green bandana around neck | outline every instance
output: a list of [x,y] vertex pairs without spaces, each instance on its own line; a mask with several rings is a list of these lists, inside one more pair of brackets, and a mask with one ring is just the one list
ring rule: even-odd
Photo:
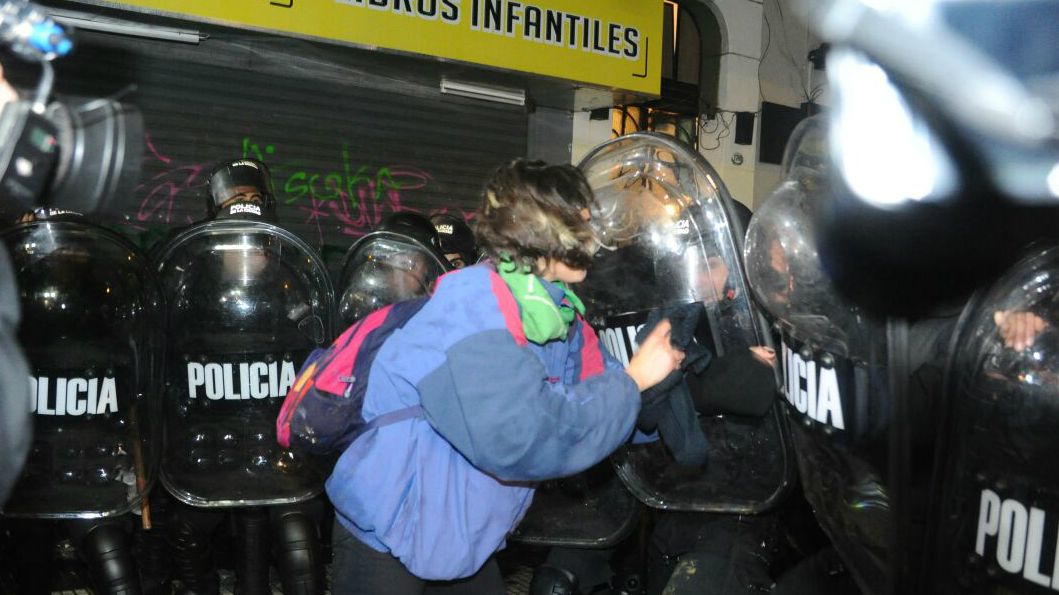
[[498,273],[511,290],[520,308],[522,324],[527,340],[537,344],[543,344],[551,340],[564,339],[568,334],[570,324],[574,321],[576,313],[584,314],[584,304],[563,282],[553,282],[564,291],[564,303],[556,305],[555,301],[544,285],[546,282],[528,270],[519,270],[513,261],[504,259],[497,266]]

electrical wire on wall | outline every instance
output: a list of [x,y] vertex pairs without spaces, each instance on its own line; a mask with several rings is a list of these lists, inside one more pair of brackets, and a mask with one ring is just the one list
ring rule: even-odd
[[763,3],[762,8],[763,23],[764,21],[766,32],[766,39],[765,46],[758,60],[757,73],[757,78],[760,100],[763,104],[766,100],[763,93],[763,88],[761,76],[761,67],[771,47],[771,28],[765,8]]
[[[783,46],[780,50],[780,54],[785,57],[790,62],[793,72],[797,73],[800,90],[807,103],[812,101],[812,95],[805,77],[802,72],[802,65],[798,63],[790,49],[789,39],[787,34],[788,30],[782,5],[782,0],[774,0],[776,8],[779,14]],[[763,62],[765,57],[763,53],[759,67],[759,86],[760,84],[760,66]],[[763,16],[766,16],[767,23],[766,6],[763,3]],[[805,26],[808,36],[808,25]]]
[[[638,105],[617,106],[612,122],[612,134],[619,136],[634,131],[655,131],[669,134],[702,151],[712,151],[721,147],[725,139],[736,135],[736,123],[743,124],[741,117],[749,115],[758,122],[765,112],[763,106],[769,102],[764,93],[767,86],[772,94],[787,94],[782,92],[788,85],[801,99],[802,103],[815,104],[825,90],[824,83],[814,84],[813,58],[802,61],[793,52],[789,37],[803,34],[794,21],[790,24],[795,30],[789,31],[783,3],[793,0],[753,0],[760,3],[763,28],[763,47],[759,57],[730,50],[710,55],[716,58],[737,57],[756,62],[756,81],[758,85],[759,102],[756,111],[724,109],[703,100],[701,96],[680,95],[677,82],[671,80],[669,94],[663,93],[663,98]],[[679,13],[680,0],[667,0],[666,4],[673,6],[674,15]],[[763,80],[763,66],[769,66],[777,72],[768,75],[768,80]],[[807,26],[804,30],[806,48],[810,43],[810,32]],[[677,53],[677,44],[674,38],[674,61]],[[778,25],[774,40],[773,21]],[[674,35],[680,30],[674,22]],[[783,103],[791,101],[789,96]]]
[[[732,126],[736,117],[736,112],[724,109],[717,109],[715,112],[715,118],[711,119],[704,118],[700,116],[699,121],[699,138],[700,144],[696,145],[696,148],[701,151],[710,151],[718,149],[722,145],[721,141],[731,135],[732,131]],[[702,146],[701,141],[713,136],[712,146]],[[711,122],[715,124],[710,128]],[[726,120],[726,115],[730,116]],[[755,112],[756,115],[761,112]]]
[[[785,13],[782,5],[785,0],[762,0],[762,18],[764,26],[764,39],[762,52],[757,60],[757,73],[758,93],[760,102],[757,111],[753,112],[754,118],[760,120],[763,114],[762,105],[769,102],[764,93],[765,85],[762,78],[762,69],[770,55],[779,52],[783,71],[789,74],[793,73],[797,78],[797,83],[791,77],[791,83],[796,85],[803,101],[814,105],[824,92],[826,83],[813,84],[813,62],[807,59],[808,72],[803,71],[803,66],[795,57],[791,50]],[[709,106],[703,106],[698,117],[698,149],[702,151],[711,151],[720,148],[724,139],[732,135],[737,115],[737,111]],[[778,12],[779,22],[779,37],[774,44],[772,22],[769,17],[770,8]],[[809,46],[810,30],[805,26],[805,46]]]

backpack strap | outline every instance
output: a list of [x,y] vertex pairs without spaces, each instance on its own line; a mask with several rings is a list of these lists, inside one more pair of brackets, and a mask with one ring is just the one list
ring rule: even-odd
[[422,416],[424,411],[421,405],[415,405],[391,411],[377,416],[364,424],[353,433],[349,441],[351,443],[359,437],[370,430],[381,427]]

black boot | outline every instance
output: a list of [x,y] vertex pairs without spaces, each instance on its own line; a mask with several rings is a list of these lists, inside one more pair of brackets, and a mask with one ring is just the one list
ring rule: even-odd
[[175,576],[183,585],[182,595],[217,595],[219,591],[219,576],[213,560],[212,543],[213,531],[226,513],[214,511],[200,511],[188,506],[174,503],[168,532],[173,561]]

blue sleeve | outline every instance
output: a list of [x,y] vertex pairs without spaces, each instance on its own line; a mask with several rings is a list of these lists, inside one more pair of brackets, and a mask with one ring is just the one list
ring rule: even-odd
[[609,350],[601,345],[600,347],[600,351],[602,355],[605,369],[610,370],[615,370],[624,371],[624,365],[615,357],[609,352]]
[[448,347],[445,362],[423,378],[418,386],[426,416],[435,429],[475,466],[503,480],[532,481],[571,475],[587,469],[609,455],[631,435],[641,405],[636,383],[621,370],[611,368],[580,383],[569,385],[551,382],[543,364],[528,348],[519,346],[506,330],[496,329],[473,334]]
[[[660,436],[657,429],[649,434],[644,433],[637,428],[632,436],[631,442],[634,444],[639,444],[653,442],[659,440]],[[604,365],[607,370],[624,370],[623,364],[615,357],[610,353],[608,349],[601,347],[601,352],[603,356]]]

